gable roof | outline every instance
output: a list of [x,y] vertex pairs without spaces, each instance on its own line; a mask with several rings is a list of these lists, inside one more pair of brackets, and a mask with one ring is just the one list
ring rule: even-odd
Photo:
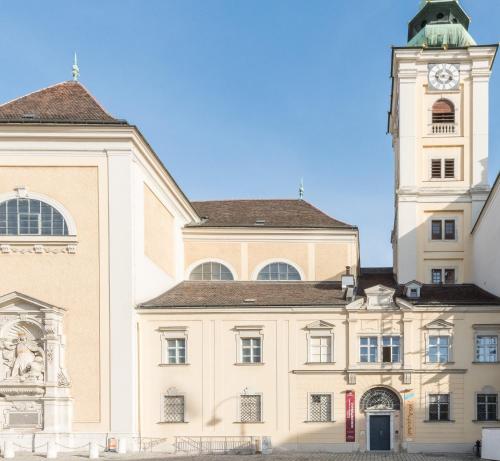
[[187,227],[255,227],[288,228],[335,228],[356,229],[356,227],[338,220],[329,216],[306,201],[291,199],[274,199],[262,200],[232,200],[210,201],[197,201],[191,202],[197,213],[202,219],[202,223],[192,223]]
[[0,123],[63,123],[86,124],[126,124],[126,121],[117,119],[111,116],[88,91],[81,83],[74,81],[66,81],[34,92],[0,105]]

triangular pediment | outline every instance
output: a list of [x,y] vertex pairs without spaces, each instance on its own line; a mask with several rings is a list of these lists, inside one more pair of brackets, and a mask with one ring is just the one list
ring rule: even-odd
[[366,301],[367,299],[366,305],[367,309],[394,309],[398,307],[394,303],[394,299],[395,289],[384,286],[384,285],[379,284],[366,289],[365,288]]
[[453,324],[442,319],[438,319],[438,320],[433,321],[426,325],[425,328],[428,329],[451,329],[455,326]]
[[367,288],[364,289],[366,295],[384,295],[393,294],[395,293],[395,289],[384,286],[384,285],[379,284],[374,286]]
[[62,312],[64,309],[47,303],[18,292],[12,292],[0,297],[0,313],[19,312],[48,311]]
[[320,320],[318,320],[307,325],[305,328],[310,330],[317,329],[330,329],[334,328],[335,325],[332,324],[328,322]]

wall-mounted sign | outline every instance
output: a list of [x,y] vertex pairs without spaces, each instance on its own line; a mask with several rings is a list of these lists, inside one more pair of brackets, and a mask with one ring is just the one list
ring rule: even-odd
[[346,442],[355,442],[355,391],[347,391],[345,395],[346,395],[345,399],[346,413]]
[[407,438],[414,438],[416,434],[415,417],[415,403],[412,401],[407,401],[405,405],[406,423],[406,434]]

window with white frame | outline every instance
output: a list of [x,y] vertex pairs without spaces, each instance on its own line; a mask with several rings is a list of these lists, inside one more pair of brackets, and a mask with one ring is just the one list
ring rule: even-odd
[[366,336],[364,337],[360,337],[360,362],[369,363],[378,361],[378,336]]
[[240,422],[245,423],[257,423],[262,421],[262,398],[260,394],[245,393],[245,394],[240,395]]
[[262,359],[261,337],[241,337],[241,363],[261,363]]
[[476,395],[477,415],[477,421],[496,421],[498,418],[498,394],[490,394],[480,393]]
[[309,340],[309,362],[324,363],[332,362],[332,336],[311,336]]
[[230,281],[235,280],[229,268],[222,264],[218,262],[206,262],[197,266],[192,270],[190,274],[189,279],[193,281]]
[[442,219],[431,219],[431,239],[434,241],[438,240],[451,241],[456,240],[457,238],[456,219],[452,218],[446,218]]
[[332,394],[325,394],[315,393],[309,395],[309,415],[308,420],[312,422],[328,422],[332,421]]
[[162,421],[172,423],[180,423],[185,422],[185,399],[183,395],[163,395],[163,416]]
[[450,421],[450,394],[429,394],[429,421]]
[[400,349],[401,351],[400,336],[382,336],[382,362],[389,363],[396,363],[401,361],[401,356]]
[[427,361],[430,363],[445,363],[449,362],[450,356],[450,346],[451,342],[449,336],[441,336],[431,335],[428,337],[427,352]]
[[186,338],[166,338],[167,352],[167,358],[169,364],[182,364],[186,363]]
[[28,198],[14,198],[0,203],[0,235],[23,235],[64,236],[68,235],[68,226],[61,213],[50,205],[42,201]]
[[301,279],[300,275],[297,269],[291,265],[287,263],[283,262],[275,262],[267,265],[258,272],[257,280],[262,281],[300,281]]
[[476,347],[475,360],[478,362],[498,362],[498,335],[483,335],[481,334],[476,336]]
[[432,284],[456,284],[456,272],[454,268],[431,268],[431,280]]

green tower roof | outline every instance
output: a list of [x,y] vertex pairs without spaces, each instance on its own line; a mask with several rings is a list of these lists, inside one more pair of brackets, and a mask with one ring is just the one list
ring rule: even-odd
[[410,21],[408,29],[408,46],[443,47],[464,47],[477,45],[476,43],[468,32],[470,21],[471,20],[457,0],[421,0],[420,10],[414,18]]

